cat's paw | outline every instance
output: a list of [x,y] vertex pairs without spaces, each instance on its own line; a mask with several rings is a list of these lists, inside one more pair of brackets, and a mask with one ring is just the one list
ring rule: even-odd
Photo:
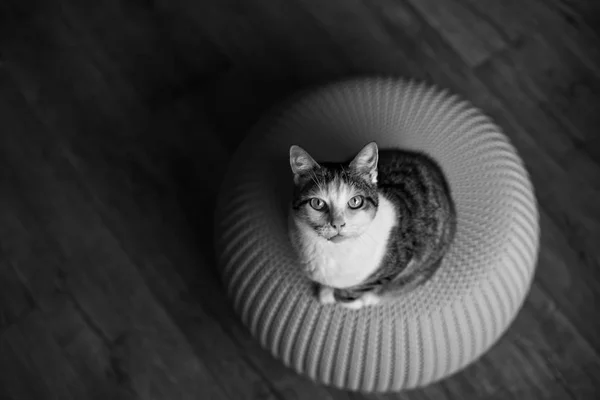
[[371,306],[378,305],[381,301],[381,297],[373,293],[366,293],[362,295],[362,296],[355,300],[347,302],[341,302],[340,304],[347,309],[356,310],[366,307]]
[[336,302],[334,294],[334,289],[330,287],[326,286],[319,286],[318,293],[319,302],[324,305],[328,304],[332,304]]
[[362,297],[365,306],[373,306],[378,304],[382,301],[382,297],[374,293],[365,293]]
[[363,308],[365,305],[361,297],[358,299],[352,301],[340,302],[340,305],[345,308],[352,310],[357,310]]

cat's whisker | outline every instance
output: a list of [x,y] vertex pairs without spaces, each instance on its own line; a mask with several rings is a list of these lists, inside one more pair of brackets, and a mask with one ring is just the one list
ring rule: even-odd
[[366,232],[365,232],[361,235],[358,237],[362,239],[365,238],[372,239],[370,240],[374,243],[378,243],[377,239],[375,239],[368,231]]
[[318,187],[320,187],[320,184],[318,178],[314,172],[311,172],[310,174],[310,178],[313,183]]

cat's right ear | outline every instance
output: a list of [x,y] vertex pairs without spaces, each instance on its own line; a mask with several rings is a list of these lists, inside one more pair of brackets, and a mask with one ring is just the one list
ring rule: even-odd
[[290,158],[290,164],[292,171],[294,175],[294,181],[297,185],[302,181],[303,178],[310,174],[311,171],[320,166],[305,150],[300,147],[296,145],[292,145],[289,152]]
[[364,146],[350,163],[350,168],[367,179],[373,184],[377,183],[378,169],[377,171],[378,157],[378,147],[375,142],[371,142]]

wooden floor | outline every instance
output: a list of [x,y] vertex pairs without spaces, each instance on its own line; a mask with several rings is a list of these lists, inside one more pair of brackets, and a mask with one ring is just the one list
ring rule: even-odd
[[[595,399],[600,392],[600,1],[591,0],[114,0],[81,2],[74,0],[4,0],[0,9],[0,399],[59,399],[231,399]],[[344,76],[369,73],[390,73],[425,79],[461,94],[492,116],[506,131],[524,159],[534,181],[541,210],[542,245],[535,283],[524,307],[507,334],[478,362],[448,379],[426,388],[393,395],[360,395],[322,387],[285,368],[251,338],[231,310],[219,282],[213,257],[211,230],[215,193],[233,150],[260,113],[294,90]]]

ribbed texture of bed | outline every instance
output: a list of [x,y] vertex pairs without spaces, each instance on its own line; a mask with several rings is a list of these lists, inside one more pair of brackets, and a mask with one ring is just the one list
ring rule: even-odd
[[[530,180],[515,150],[493,122],[468,103],[434,87],[397,79],[357,79],[333,84],[304,95],[265,118],[250,134],[235,154],[221,191],[216,214],[216,246],[222,276],[235,309],[251,332],[273,355],[297,371],[325,384],[360,391],[393,391],[420,386],[442,378],[464,367],[492,346],[507,328],[520,308],[528,291],[536,264],[539,239],[538,213]],[[405,298],[394,303],[353,311],[337,306],[321,306],[315,298],[312,286],[298,266],[287,235],[287,209],[292,187],[288,153],[290,144],[297,144],[308,150],[315,158],[333,161],[346,159],[371,140],[376,140],[380,148],[395,147],[425,151],[439,162],[447,176],[457,208],[458,223],[455,241],[440,270],[431,281]]]

